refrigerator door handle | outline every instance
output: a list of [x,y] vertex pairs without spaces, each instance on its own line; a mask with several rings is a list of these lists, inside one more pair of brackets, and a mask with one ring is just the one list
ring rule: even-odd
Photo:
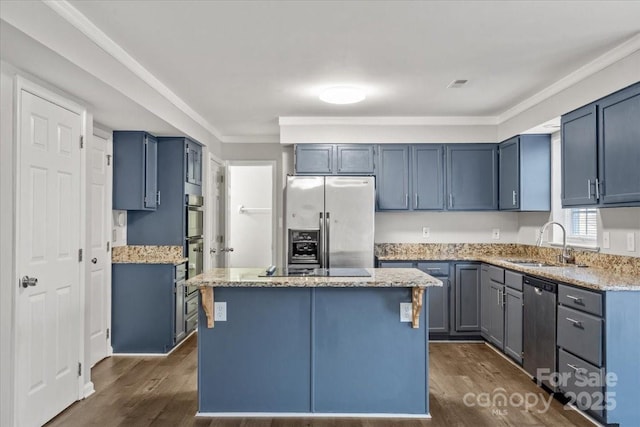
[[323,214],[322,212],[319,212],[319,227],[320,233],[318,245],[319,245],[319,258],[320,268],[324,268],[325,264],[325,234]]
[[330,268],[330,213],[325,211],[325,225],[324,229],[325,235],[325,246],[323,249],[325,257],[325,264],[324,268]]

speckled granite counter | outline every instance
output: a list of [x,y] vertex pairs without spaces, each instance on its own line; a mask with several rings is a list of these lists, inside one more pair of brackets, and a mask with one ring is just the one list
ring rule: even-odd
[[414,287],[423,288],[433,286],[443,286],[441,281],[419,270],[410,268],[393,268],[367,269],[371,275],[370,277],[299,277],[258,277],[264,274],[265,270],[260,268],[219,268],[210,270],[187,281],[187,285],[219,287],[406,287]]
[[128,246],[118,246],[112,248],[112,263],[145,264],[169,264],[178,265],[187,262],[189,259],[183,256],[183,246],[162,246],[140,245],[130,245]]
[[628,257],[581,251],[576,251],[576,263],[589,266],[585,268],[572,265],[561,265],[550,267],[528,267],[510,263],[505,260],[535,260],[556,265],[555,260],[561,249],[525,245],[507,244],[438,244],[432,245],[410,244],[378,244],[376,248],[377,258],[381,261],[421,260],[466,261],[486,262],[509,269],[582,287],[603,291],[640,291],[640,258]]

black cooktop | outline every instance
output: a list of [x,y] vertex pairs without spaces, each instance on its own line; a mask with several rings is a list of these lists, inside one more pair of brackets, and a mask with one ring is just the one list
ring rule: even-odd
[[365,268],[334,268],[324,269],[320,268],[298,269],[292,269],[276,268],[271,275],[266,271],[258,277],[371,277],[370,273]]

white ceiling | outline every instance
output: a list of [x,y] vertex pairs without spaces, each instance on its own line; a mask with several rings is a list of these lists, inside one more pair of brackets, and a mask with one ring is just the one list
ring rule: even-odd
[[[452,117],[495,118],[640,32],[640,1],[231,1],[94,1],[70,0],[70,4],[95,25],[158,80],[206,122],[204,126],[224,141],[278,141],[278,116]],[[315,93],[320,86],[341,83],[355,83],[371,89],[367,101],[353,105],[331,105],[320,102]],[[470,79],[466,87],[459,89],[445,88],[453,79]],[[8,48],[3,42],[3,59]],[[21,55],[16,46],[13,57]]]

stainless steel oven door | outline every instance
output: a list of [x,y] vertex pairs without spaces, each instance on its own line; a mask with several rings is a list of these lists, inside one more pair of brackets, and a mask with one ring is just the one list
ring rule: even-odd
[[203,269],[203,239],[192,239],[188,241],[187,249],[188,251],[188,271],[187,278],[191,278],[197,275],[202,273]]
[[189,206],[191,207],[187,207],[187,225],[186,236],[189,240],[189,238],[199,237],[203,236],[203,221],[204,221],[202,208],[197,207],[193,207]]

